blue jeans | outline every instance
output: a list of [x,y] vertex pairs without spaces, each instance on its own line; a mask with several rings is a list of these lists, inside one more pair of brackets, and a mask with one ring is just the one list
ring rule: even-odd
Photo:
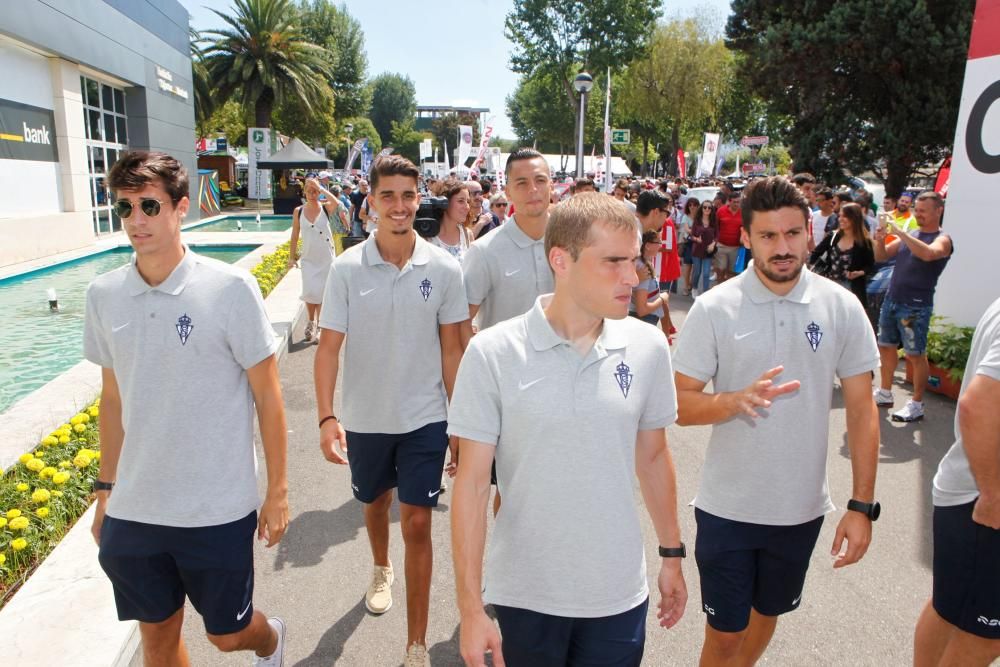
[[901,343],[906,354],[920,356],[926,354],[927,337],[933,308],[929,306],[914,306],[896,303],[887,295],[882,304],[879,321],[878,342],[880,346],[896,348]]
[[692,288],[697,288],[700,282],[702,292],[709,290],[712,265],[712,258],[708,257],[703,258],[693,257],[692,282]]
[[353,220],[352,223],[352,228],[351,235],[357,237],[364,237],[364,223],[359,220]]

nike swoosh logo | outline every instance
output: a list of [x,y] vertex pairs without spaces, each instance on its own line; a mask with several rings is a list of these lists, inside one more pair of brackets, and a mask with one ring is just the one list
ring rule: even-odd
[[360,293],[361,296],[365,296],[376,290],[378,288],[372,288],[367,290],[362,290]]
[[239,621],[244,617],[250,608],[252,604],[252,599],[248,604],[246,608],[240,613],[236,615],[236,620]]
[[747,337],[753,334],[754,330],[749,332],[743,333],[741,334],[737,333],[734,337],[737,341]]
[[428,498],[432,498],[440,493],[440,489],[437,490],[428,492]]
[[117,326],[113,326],[112,329],[112,333],[115,333],[127,327],[130,323],[128,321],[127,323]]
[[519,381],[518,387],[521,391],[525,390],[538,383],[542,381],[545,378],[538,378],[538,379],[528,382]]
[[794,600],[793,600],[792,606],[798,605],[801,599],[801,595]]
[[506,271],[505,274],[506,278],[514,275],[520,271],[520,268],[516,270],[510,271]]

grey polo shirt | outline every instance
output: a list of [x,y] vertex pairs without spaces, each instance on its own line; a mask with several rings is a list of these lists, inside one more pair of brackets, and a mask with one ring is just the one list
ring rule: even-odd
[[[980,494],[978,485],[972,473],[962,437],[959,411],[956,410],[954,425],[955,441],[940,463],[933,481],[933,502],[935,506],[953,506],[973,502]],[[978,374],[1000,382],[1000,298],[987,308],[976,329],[961,388],[962,395],[972,381]]]
[[132,263],[96,278],[87,290],[84,350],[87,359],[114,372],[121,396],[124,439],[115,488],[109,500],[107,514],[118,519],[178,527],[210,526],[235,521],[255,510],[259,504],[253,434],[254,403],[246,371],[275,353],[278,347],[256,280],[246,271],[186,250],[183,260],[162,284],[150,288]]
[[584,358],[552,329],[542,310],[550,296],[542,296],[529,312],[476,334],[462,360],[449,412],[449,431],[453,435],[496,446],[497,479],[504,500],[487,553],[485,600],[547,614],[582,618],[612,615],[634,608],[648,596],[642,536],[634,494],[635,442],[639,430],[663,429],[676,419],[676,405],[669,350],[662,332],[634,318],[605,320],[602,333]]
[[461,322],[469,318],[460,265],[450,254],[417,236],[412,257],[401,270],[381,257],[376,242],[376,231],[366,241],[347,250],[335,259],[328,276],[319,326],[346,334],[342,386],[343,405],[340,417],[346,429],[354,432],[399,434],[411,432],[428,424],[447,420],[447,396],[443,381],[439,326]]
[[463,261],[464,278],[468,303],[481,307],[477,316],[480,329],[488,328],[497,323],[524,313],[530,309],[539,295],[554,292],[554,279],[544,250],[544,239],[534,240],[524,233],[512,217],[499,228],[477,240],[470,246]]
[[776,295],[762,283],[752,268],[707,293],[696,301],[684,323],[674,355],[674,370],[713,385],[715,393],[743,390],[767,370],[782,364],[785,370],[774,382],[800,380],[800,390],[777,398],[757,421],[741,415],[713,426],[695,504],[705,512],[731,520],[770,525],[797,525],[834,510],[828,491],[826,464],[834,376],[845,378],[878,369],[879,357],[875,336],[865,312],[852,292],[804,268],[794,289],[786,296]]

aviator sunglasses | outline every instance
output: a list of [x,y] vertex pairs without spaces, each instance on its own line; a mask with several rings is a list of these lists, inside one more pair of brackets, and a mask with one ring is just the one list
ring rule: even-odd
[[[139,202],[139,207],[145,216],[151,218],[158,216],[161,211],[162,202],[156,199],[150,198],[141,198]],[[123,220],[128,219],[132,216],[136,205],[131,200],[125,199],[119,199],[112,204],[116,214]]]

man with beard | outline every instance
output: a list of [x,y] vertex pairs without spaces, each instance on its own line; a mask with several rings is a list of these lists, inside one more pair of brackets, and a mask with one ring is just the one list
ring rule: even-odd
[[[746,665],[758,662],[774,633],[778,616],[799,607],[806,573],[825,514],[835,510],[827,490],[826,467],[834,377],[839,377],[846,411],[847,439],[853,471],[853,491],[831,547],[835,569],[857,562],[865,555],[879,507],[874,498],[879,433],[874,403],[869,393],[871,373],[880,366],[876,341],[861,304],[849,291],[802,268],[808,243],[809,208],[803,194],[787,179],[772,176],[747,186],[741,206],[743,245],[753,251],[753,268],[698,298],[687,317],[674,359],[680,425],[712,424],[713,428],[695,506],[698,527],[695,552],[707,622],[701,665]],[[715,393],[704,392],[710,380]]]

